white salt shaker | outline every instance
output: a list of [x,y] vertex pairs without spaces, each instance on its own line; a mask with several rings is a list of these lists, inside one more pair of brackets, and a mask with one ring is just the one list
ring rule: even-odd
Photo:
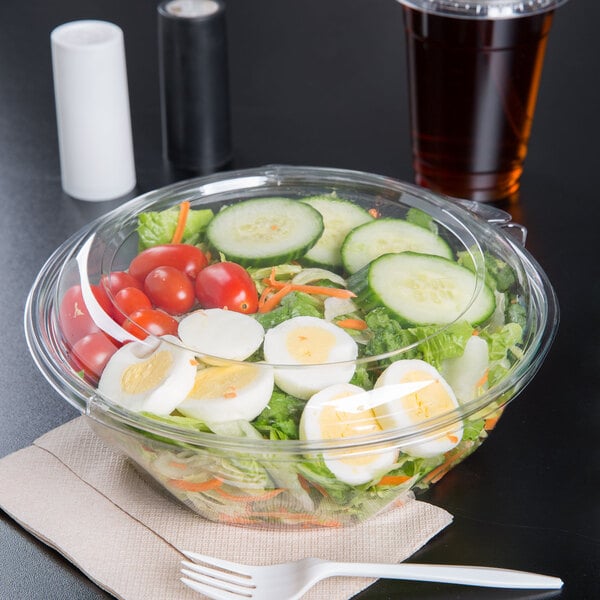
[[51,43],[62,187],[67,194],[78,199],[92,201],[110,200],[124,195],[133,190],[136,184],[123,31],[116,25],[105,21],[81,20],[60,25],[51,32]]

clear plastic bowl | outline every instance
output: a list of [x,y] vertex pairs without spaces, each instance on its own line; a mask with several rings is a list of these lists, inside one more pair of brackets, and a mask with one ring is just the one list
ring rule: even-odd
[[[476,449],[491,432],[507,403],[515,397],[534,376],[548,352],[558,325],[558,305],[547,276],[523,246],[526,232],[504,212],[489,206],[465,201],[451,201],[416,186],[373,174],[320,168],[271,166],[263,168],[225,173],[178,183],[140,196],[91,223],[60,246],[42,268],[30,292],[25,313],[26,336],[34,361],[49,382],[68,402],[86,416],[90,427],[107,443],[124,454],[154,482],[198,514],[210,520],[243,526],[277,528],[344,526],[359,523],[439,480],[445,473]],[[125,269],[137,251],[137,218],[143,212],[165,210],[189,199],[192,207],[213,209],[252,198],[281,197],[297,199],[330,193],[364,206],[379,217],[404,218],[415,209],[427,215],[454,253],[467,257],[475,273],[473,293],[454,323],[439,326],[425,339],[377,356],[361,356],[350,363],[374,379],[392,362],[413,357],[420,344],[436,344],[461,318],[481,292],[485,278],[484,257],[491,255],[508,265],[514,276],[510,294],[524,309],[523,337],[506,364],[506,374],[491,386],[482,384],[473,398],[404,426],[388,426],[362,435],[354,431],[349,437],[306,439],[265,439],[244,423],[234,435],[193,430],[172,420],[167,422],[126,408],[99,393],[94,382],[81,377],[73,363],[72,349],[60,328],[59,315],[60,300],[71,286],[79,284],[82,273],[89,284],[97,284],[103,275]],[[453,431],[461,433],[451,448],[433,455],[413,450],[439,441]],[[117,339],[122,331],[105,313],[95,319],[101,328]],[[341,464],[345,471],[368,466],[368,475],[359,480],[333,474]],[[313,365],[294,366],[309,380]],[[262,365],[258,368],[277,369],[277,365]],[[222,360],[219,365],[240,363]]]

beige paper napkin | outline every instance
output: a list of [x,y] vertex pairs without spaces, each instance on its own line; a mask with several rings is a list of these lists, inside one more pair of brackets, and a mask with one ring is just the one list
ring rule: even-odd
[[[441,509],[414,499],[355,528],[278,532],[240,528],[206,521],[161,493],[143,479],[124,457],[110,449],[88,428],[84,417],[80,417],[42,436],[33,445],[0,460],[0,506],[26,529],[65,556],[100,587],[122,600],[199,600],[201,596],[179,582],[181,551],[187,549],[240,562],[266,564],[309,556],[363,562],[400,562],[408,557],[451,522],[453,516]],[[372,583],[372,578],[332,578],[319,583],[305,595],[306,599],[346,600]]]

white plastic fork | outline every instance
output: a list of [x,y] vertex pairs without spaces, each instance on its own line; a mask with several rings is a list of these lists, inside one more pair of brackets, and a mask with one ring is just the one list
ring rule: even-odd
[[500,588],[529,589],[559,589],[564,584],[559,578],[520,571],[482,567],[407,563],[399,564],[387,564],[336,562],[312,558],[266,566],[251,566],[228,561],[192,552],[183,552],[189,560],[183,562],[181,582],[212,600],[297,600],[310,588],[320,580],[334,576],[355,576],[447,583]]

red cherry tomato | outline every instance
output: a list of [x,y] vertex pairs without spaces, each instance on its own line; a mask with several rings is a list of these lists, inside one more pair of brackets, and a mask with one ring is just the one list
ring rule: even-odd
[[255,284],[246,270],[236,263],[228,262],[221,262],[210,265],[202,270],[196,278],[195,286],[197,299],[204,308],[224,308],[245,314],[254,313],[258,310],[258,296]]
[[114,319],[121,325],[130,314],[139,309],[152,309],[152,303],[146,294],[141,290],[135,287],[125,287],[116,293],[114,300]]
[[74,367],[78,370],[82,370],[86,376],[93,380],[97,380],[101,375],[108,361],[117,350],[117,346],[102,332],[94,332],[83,337],[74,344],[71,351],[71,356]]
[[123,328],[130,333],[140,339],[145,339],[150,334],[157,336],[168,335],[177,335],[178,323],[176,319],[162,311],[154,309],[141,309],[133,312],[123,324]]
[[190,279],[184,272],[169,266],[164,266],[153,269],[147,276],[144,283],[144,291],[155,307],[159,308],[172,315],[179,315],[189,311],[195,303],[194,285]]
[[195,279],[198,274],[207,264],[207,259],[203,252],[197,247],[187,244],[168,244],[151,247],[143,251],[132,260],[129,267],[129,274],[141,282],[144,282],[148,274],[157,267],[168,266],[174,267],[186,273],[191,279]]
[[105,289],[109,289],[114,297],[121,290],[128,287],[133,287],[142,290],[143,286],[141,282],[125,271],[116,271],[111,273],[108,275],[103,275],[101,279],[101,286]]
[[[66,341],[71,346],[79,340],[89,334],[100,331],[92,319],[82,297],[81,288],[78,284],[68,289],[61,301],[59,312],[59,324]],[[112,307],[107,295],[103,289],[95,285],[91,285],[92,292],[100,305],[106,313],[112,316]]]

